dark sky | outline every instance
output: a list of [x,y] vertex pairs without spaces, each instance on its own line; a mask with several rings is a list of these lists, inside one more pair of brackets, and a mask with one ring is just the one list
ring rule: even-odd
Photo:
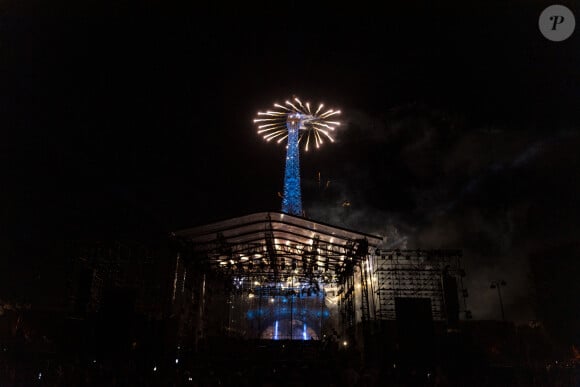
[[[36,292],[39,286],[51,286],[50,272],[65,265],[44,247],[63,240],[109,238],[142,238],[222,218],[279,208],[285,150],[257,137],[251,120],[257,111],[294,95],[341,109],[343,123],[336,143],[301,158],[305,206],[308,216],[389,236],[387,242],[416,247],[465,248],[472,307],[477,318],[497,318],[496,295],[487,288],[491,279],[506,278],[507,317],[523,320],[533,318],[537,304],[532,285],[548,263],[556,273],[580,272],[574,258],[578,258],[578,171],[580,84],[580,39],[577,32],[565,42],[549,42],[538,32],[538,14],[550,3],[545,1],[425,2],[398,1],[379,6],[272,2],[264,7],[208,2],[166,2],[152,1],[34,2],[4,2],[0,4],[0,108],[2,184],[0,190],[3,292]],[[540,293],[561,297],[564,286],[550,285]],[[576,15],[580,15],[579,2],[563,1]],[[319,189],[315,178],[319,171],[323,186],[330,179],[328,190]],[[348,211],[340,205],[345,199],[353,203]],[[549,260],[554,248],[561,252]]]

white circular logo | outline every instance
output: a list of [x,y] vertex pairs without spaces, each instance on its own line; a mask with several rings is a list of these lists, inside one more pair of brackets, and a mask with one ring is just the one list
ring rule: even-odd
[[539,18],[539,28],[543,35],[549,40],[558,42],[566,39],[571,36],[575,28],[575,20],[574,15],[570,9],[561,5],[552,5],[544,9]]

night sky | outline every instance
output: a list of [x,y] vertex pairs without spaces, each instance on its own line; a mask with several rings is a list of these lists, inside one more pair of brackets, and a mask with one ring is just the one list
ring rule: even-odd
[[[580,55],[578,30],[566,42],[548,42],[538,30],[538,16],[550,1],[477,2],[390,2],[384,6],[286,3],[272,2],[265,7],[192,2],[147,1],[40,2],[4,2],[0,4],[0,110],[2,183],[0,187],[0,274],[2,294],[49,303],[66,264],[52,246],[66,240],[138,239],[146,241],[174,230],[253,212],[279,209],[285,147],[262,141],[251,122],[256,112],[295,95],[342,110],[337,142],[302,156],[303,196],[307,217],[387,236],[387,246],[464,249],[469,302],[475,318],[499,318],[497,296],[489,287],[489,280],[505,279],[506,317],[517,320],[544,319],[551,313],[580,320],[577,301],[570,300],[570,292],[579,291],[579,236]],[[580,17],[579,2],[559,1],[573,10]]]

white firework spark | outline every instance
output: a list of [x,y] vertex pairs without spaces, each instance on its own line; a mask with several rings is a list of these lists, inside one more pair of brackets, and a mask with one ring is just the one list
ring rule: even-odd
[[289,115],[301,114],[301,121],[299,143],[304,143],[304,150],[308,151],[311,145],[319,148],[327,138],[330,142],[334,142],[333,132],[340,122],[336,121],[335,116],[340,114],[340,110],[335,110],[331,109],[325,110],[323,104],[319,104],[318,108],[313,112],[309,102],[303,103],[299,98],[294,97],[293,101],[285,101],[285,105],[281,105],[276,103],[273,105],[275,109],[257,113],[257,118],[253,120],[257,127],[257,133],[263,136],[266,141],[276,140],[278,144],[287,139],[288,135],[287,120]]

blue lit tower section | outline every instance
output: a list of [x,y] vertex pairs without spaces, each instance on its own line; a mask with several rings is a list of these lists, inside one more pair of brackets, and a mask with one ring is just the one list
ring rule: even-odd
[[308,101],[304,103],[295,96],[292,102],[287,100],[284,105],[274,103],[274,109],[258,112],[254,122],[257,126],[257,131],[267,142],[274,141],[279,144],[286,142],[286,160],[282,206],[282,212],[297,216],[303,216],[301,195],[299,155],[300,151],[299,146],[303,143],[305,153],[312,149],[318,149],[325,141],[334,142],[333,132],[340,123],[335,118],[341,110],[323,109],[324,105],[319,103],[318,108],[312,107]]
[[283,197],[282,202],[282,212],[298,216],[302,216],[301,187],[300,182],[299,159],[299,131],[303,125],[303,116],[298,113],[288,114],[286,123],[288,134],[286,161],[285,172]]

